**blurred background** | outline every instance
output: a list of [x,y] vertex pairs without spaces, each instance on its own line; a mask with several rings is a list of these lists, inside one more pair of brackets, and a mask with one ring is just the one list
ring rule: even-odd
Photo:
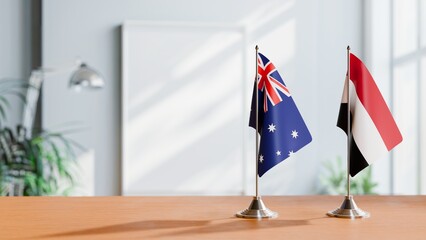
[[[255,161],[254,130],[247,126],[255,68],[255,45],[274,63],[288,87],[313,137],[311,143],[272,169],[260,179],[260,195],[275,195],[341,194],[344,190],[346,161],[346,136],[336,125],[346,70],[346,47],[350,45],[353,53],[363,60],[370,70],[391,110],[404,138],[401,144],[353,180],[353,190],[359,194],[426,194],[426,165],[423,161],[426,147],[426,99],[422,92],[426,91],[426,1],[420,0],[320,0],[235,0],[231,1],[159,0],[0,0],[0,78],[9,81],[28,80],[36,68],[66,69],[50,74],[44,74],[33,128],[59,134],[60,139],[41,147],[39,133],[20,139],[16,126],[24,121],[26,103],[14,94],[5,97],[7,104],[1,126],[17,132],[12,145],[25,146],[25,138],[41,152],[40,157],[24,157],[14,160],[13,168],[5,163],[7,152],[3,148],[3,195],[14,195],[7,192],[18,178],[22,195],[250,195],[254,194]],[[101,89],[77,92],[69,88],[71,69],[76,59],[84,60],[101,75],[105,83]],[[27,100],[32,86],[22,89]],[[65,192],[62,186],[66,181],[70,186]],[[28,161],[28,168],[17,168]],[[40,166],[30,161],[40,161]]]

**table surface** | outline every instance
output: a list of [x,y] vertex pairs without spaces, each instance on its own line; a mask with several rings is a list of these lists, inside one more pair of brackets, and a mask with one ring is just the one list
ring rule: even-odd
[[426,196],[354,196],[358,206],[371,213],[371,218],[351,220],[327,217],[324,213],[339,206],[343,200],[343,196],[275,196],[262,198],[269,208],[279,213],[278,218],[266,220],[237,219],[233,214],[249,206],[252,197],[231,196],[229,197],[4,197],[0,198],[0,239],[299,239],[377,239],[381,240],[396,239],[426,239]]

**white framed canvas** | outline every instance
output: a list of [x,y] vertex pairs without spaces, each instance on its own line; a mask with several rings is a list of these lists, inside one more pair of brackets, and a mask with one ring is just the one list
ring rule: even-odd
[[248,122],[247,95],[247,90],[253,82],[247,76],[246,58],[245,53],[247,47],[244,28],[236,26],[209,24],[150,22],[125,22],[122,27],[122,195],[238,195],[244,193],[245,169],[245,138]]

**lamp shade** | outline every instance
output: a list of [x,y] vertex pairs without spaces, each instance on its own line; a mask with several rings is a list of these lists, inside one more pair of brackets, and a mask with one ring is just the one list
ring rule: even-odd
[[74,71],[70,79],[69,85],[70,87],[78,90],[79,89],[84,88],[95,89],[99,89],[103,87],[104,85],[104,81],[101,75],[96,71],[88,66],[84,63],[82,63],[78,68],[78,69]]

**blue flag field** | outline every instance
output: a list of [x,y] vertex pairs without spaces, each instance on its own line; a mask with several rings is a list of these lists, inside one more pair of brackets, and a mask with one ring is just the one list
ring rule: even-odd
[[[287,87],[272,62],[259,52],[258,54],[258,79],[257,83],[258,99],[258,112],[260,143],[258,161],[258,173],[260,177],[273,167],[287,158],[312,141],[311,135]],[[253,92],[249,126],[256,128],[256,113],[255,108],[256,103],[255,86]]]

